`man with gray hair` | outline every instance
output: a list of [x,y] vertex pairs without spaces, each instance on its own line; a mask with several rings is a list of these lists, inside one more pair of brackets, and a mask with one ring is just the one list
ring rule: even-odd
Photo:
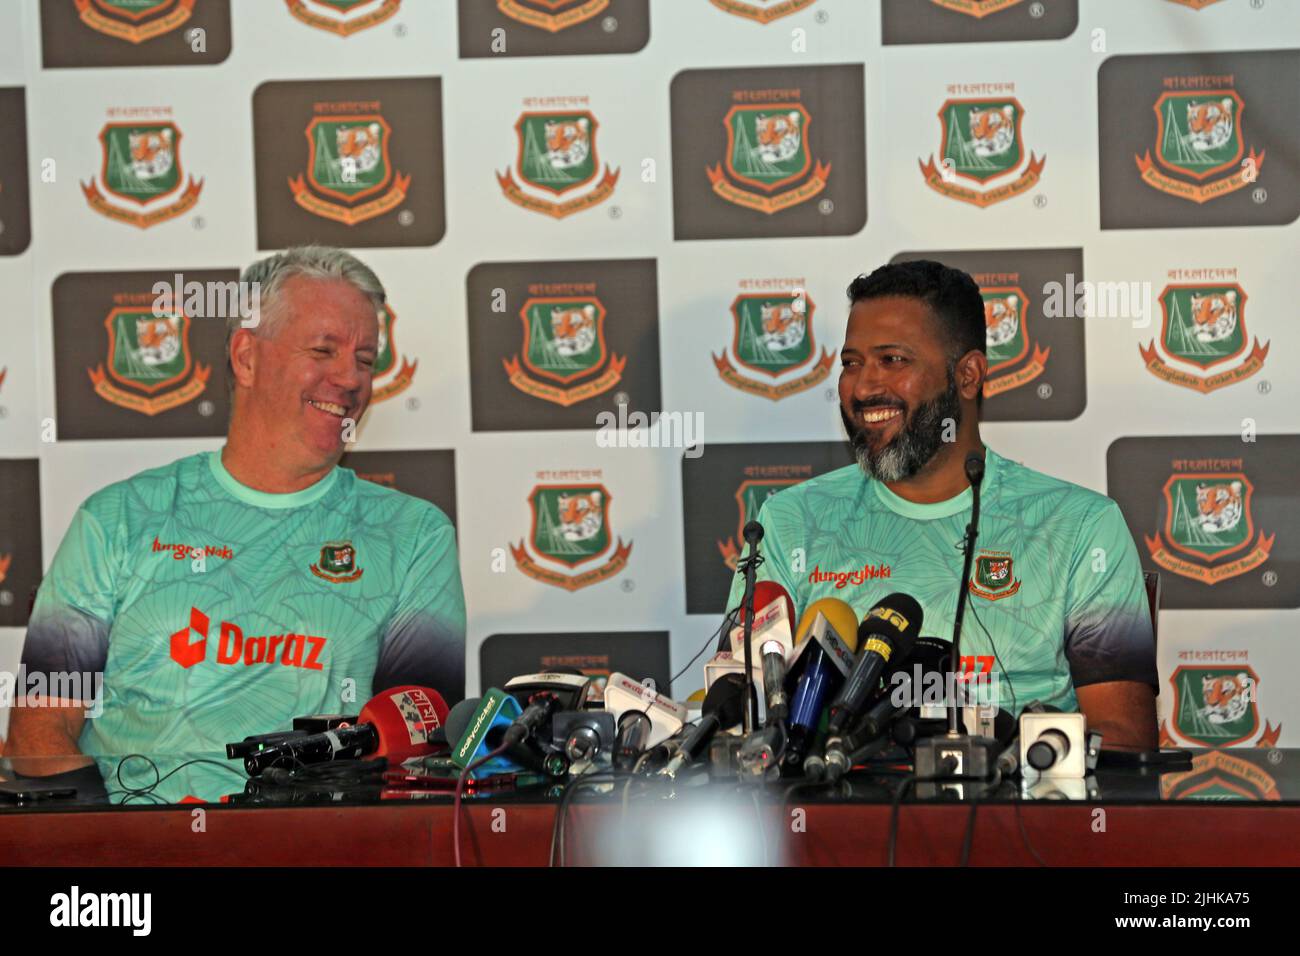
[[[372,693],[404,683],[432,687],[452,702],[463,697],[465,608],[453,526],[437,506],[369,482],[338,466],[347,437],[369,405],[384,289],[373,272],[346,251],[307,245],[254,263],[241,278],[258,292],[254,321],[229,320],[227,352],[232,411],[225,447],[146,471],[95,493],[79,509],[38,592],[22,655],[28,673],[103,672],[102,715],[86,719],[86,701],[59,700],[56,707],[14,709],[7,751],[19,772],[59,772],[87,762],[83,755],[213,752],[248,735],[288,729],[294,715],[356,711]],[[21,756],[70,755],[66,761],[26,762]]]

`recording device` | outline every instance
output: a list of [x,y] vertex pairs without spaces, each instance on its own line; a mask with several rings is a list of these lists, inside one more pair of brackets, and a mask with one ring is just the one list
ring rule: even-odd
[[[433,689],[414,686],[403,686],[385,690],[371,699],[362,709],[358,723],[350,727],[337,727],[320,733],[295,735],[243,755],[245,768],[249,776],[257,776],[270,767],[279,765],[288,767],[344,759],[354,759],[369,755],[387,758],[391,764],[434,753],[434,745],[429,742],[429,734],[440,727],[448,714],[448,709],[440,694]],[[227,745],[227,756],[232,759],[232,749],[237,753],[245,749],[239,744]]]
[[292,722],[292,729],[310,734],[323,732],[327,730],[355,725],[361,718],[357,715],[320,714],[295,717]]
[[843,731],[849,723],[863,712],[871,695],[877,690],[884,670],[892,660],[900,662],[907,659],[920,632],[923,616],[920,606],[914,598],[902,593],[894,593],[877,602],[863,619],[857,633],[860,653],[850,673],[831,706],[828,734],[834,736]]
[[545,755],[533,740],[514,747],[485,760],[488,755],[502,747],[506,734],[524,710],[514,696],[496,688],[489,688],[481,698],[477,698],[466,719],[458,712],[457,721],[465,719],[464,728],[451,749],[450,758],[461,773],[474,764],[480,764],[468,774],[472,777],[484,777],[500,773],[512,773],[524,769],[541,770]]
[[616,727],[613,715],[605,711],[595,710],[563,711],[555,714],[552,723],[552,747],[555,752],[562,754],[569,773],[579,773],[593,767],[609,767],[612,763],[616,738]]
[[823,598],[810,605],[805,611],[796,635],[796,651],[789,667],[789,677],[794,680],[784,764],[796,771],[812,743],[827,698],[840,687],[853,668],[858,634],[857,616],[845,602],[832,598]]
[[619,672],[614,672],[608,678],[604,693],[605,710],[610,712],[619,722],[627,712],[639,712],[646,716],[650,725],[650,732],[641,745],[643,749],[655,746],[679,732],[689,716],[686,706]]
[[627,709],[617,720],[614,749],[612,757],[613,766],[620,770],[631,770],[640,756],[648,746],[652,730],[652,722],[645,712]]
[[1020,763],[1026,775],[1032,770],[1040,777],[1081,779],[1095,767],[1100,744],[1100,734],[1095,742],[1089,741],[1085,715],[1081,713],[1033,712],[1026,710],[1020,716],[1019,751]]
[[658,774],[673,778],[694,761],[720,729],[724,729],[742,722],[747,697],[750,691],[746,681],[738,675],[725,675],[710,688],[703,703],[702,716],[698,724],[686,731],[667,765]]
[[[776,582],[764,581],[756,583],[754,595],[755,614],[750,641],[750,658],[758,657],[761,662],[761,676],[760,689],[764,699],[766,724],[770,727],[774,720],[784,721],[788,717],[789,697],[785,686],[787,671],[787,660],[795,645],[794,634],[793,602],[785,588]],[[731,636],[732,658],[736,657],[744,637],[744,628],[733,628]]]
[[550,671],[515,677],[506,682],[504,689],[522,705],[523,709],[506,733],[505,742],[510,746],[516,746],[528,739],[536,740],[544,746],[550,742],[549,726],[552,716],[559,711],[576,710],[581,707],[589,692],[590,678],[580,673],[568,673]]

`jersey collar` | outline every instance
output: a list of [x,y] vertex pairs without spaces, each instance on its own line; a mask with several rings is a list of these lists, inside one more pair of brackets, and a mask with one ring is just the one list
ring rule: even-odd
[[[904,517],[925,520],[939,519],[969,511],[972,503],[972,490],[968,487],[954,497],[935,503],[920,503],[908,501],[889,490],[883,481],[871,480],[878,498],[888,509]],[[1002,459],[991,449],[986,446],[985,474],[982,484],[982,496],[985,500],[1001,469]]]
[[290,493],[272,493],[256,490],[242,484],[228,472],[221,460],[221,451],[208,452],[209,467],[214,478],[225,491],[243,503],[262,508],[283,509],[299,507],[313,503],[325,495],[333,486],[340,470],[337,466],[324,477],[305,489]]

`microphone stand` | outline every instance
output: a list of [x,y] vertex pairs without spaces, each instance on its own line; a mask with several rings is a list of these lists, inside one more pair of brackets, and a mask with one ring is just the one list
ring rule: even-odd
[[762,526],[755,520],[744,525],[743,536],[749,547],[748,556],[738,562],[737,571],[745,575],[745,589],[742,603],[743,615],[743,661],[746,701],[743,710],[743,732],[747,735],[751,733],[758,722],[757,700],[753,685],[751,644],[754,615],[754,596],[757,566],[764,560],[757,552],[757,547],[764,534]]
[[963,545],[964,555],[961,584],[956,607],[950,664],[954,693],[949,705],[949,735],[960,734],[959,711],[956,688],[960,666],[960,641],[978,530],[980,510],[980,492],[984,469],[984,462],[973,454],[965,461],[965,468],[972,492],[972,511],[971,520],[967,527]]

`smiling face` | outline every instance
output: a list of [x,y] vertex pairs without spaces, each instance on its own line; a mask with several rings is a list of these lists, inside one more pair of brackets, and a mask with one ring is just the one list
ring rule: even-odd
[[377,352],[378,322],[375,304],[348,282],[335,279],[316,279],[298,275],[286,279],[278,290],[276,308],[282,310],[269,330],[260,335],[241,328],[231,341],[231,358],[237,386],[231,430],[244,429],[247,441],[295,472],[305,474],[332,467],[343,454],[345,423],[359,422],[371,399],[372,372]]
[[857,301],[851,310],[843,349],[839,393],[842,419],[862,470],[869,476],[887,482],[905,481],[922,471],[946,442],[953,442],[965,414],[974,414],[974,400],[984,375],[976,370],[981,353],[969,353],[958,361],[950,358],[941,325],[921,299],[901,296],[888,296]]

